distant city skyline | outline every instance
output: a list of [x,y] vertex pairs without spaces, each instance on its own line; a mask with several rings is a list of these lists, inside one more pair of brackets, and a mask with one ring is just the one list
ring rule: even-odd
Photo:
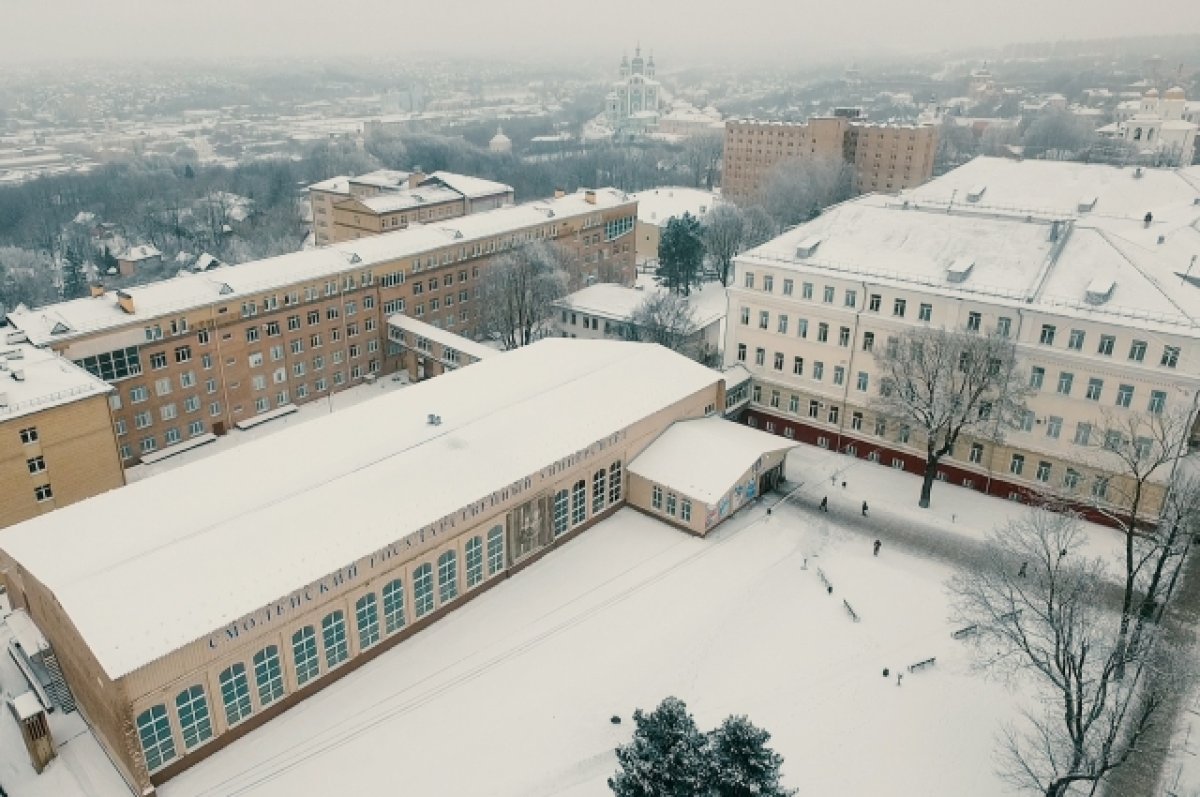
[[913,0],[904,4],[871,0],[840,7],[824,3],[760,0],[735,6],[714,0],[659,0],[654,3],[609,3],[599,8],[576,0],[517,0],[508,4],[467,0],[443,4],[410,4],[384,0],[365,0],[339,14],[337,4],[312,0],[211,0],[203,4],[118,0],[96,3],[79,0],[0,0],[0,14],[12,35],[0,52],[0,63],[183,58],[312,57],[319,60],[347,55],[394,57],[445,54],[538,60],[559,57],[593,58],[616,51],[630,51],[639,42],[666,63],[729,59],[804,61],[995,47],[1011,43],[1200,33],[1200,18],[1187,0],[1162,0],[1151,14],[1131,14],[1129,5],[1110,1],[1062,0],[1054,3],[1014,0],[1001,4],[965,4],[939,0]]

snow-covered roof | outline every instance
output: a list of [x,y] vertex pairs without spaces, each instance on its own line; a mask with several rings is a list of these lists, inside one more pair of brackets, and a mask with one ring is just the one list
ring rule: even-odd
[[[1092,316],[1110,323],[1152,327],[1160,331],[1194,335],[1200,330],[1200,289],[1181,280],[1193,255],[1200,253],[1200,168],[1139,170],[1061,162],[980,158],[899,197],[867,196],[839,205],[739,258],[740,263],[838,273],[850,277],[869,276],[882,284],[921,286],[922,290],[957,296],[988,295],[992,300],[1072,316]],[[1115,285],[1107,302],[1088,304],[1086,286],[1098,279]],[[801,243],[815,237],[821,239],[820,248],[806,256]],[[955,263],[972,263],[964,279],[955,279]]]
[[457,334],[398,312],[388,317],[387,322],[390,326],[430,340],[444,347],[452,348],[477,360],[500,354],[501,351]]
[[[579,290],[556,301],[554,306],[616,321],[627,321],[637,309],[649,296],[666,293],[668,289],[660,287],[645,289],[627,287],[613,283],[598,283]],[[687,298],[694,311],[693,321],[698,329],[702,329],[724,317],[727,311],[727,300],[725,288],[715,283],[709,283],[700,288],[694,288]]]
[[399,186],[407,182],[413,173],[399,170],[380,169],[347,179],[350,184],[368,185],[381,188],[391,188]]
[[437,181],[470,199],[485,197],[513,192],[512,187],[502,183],[455,173],[442,171],[436,171],[423,181],[422,185]]
[[162,252],[152,245],[140,245],[131,247],[118,259],[134,262],[161,256]]
[[[344,273],[357,273],[380,264],[402,265],[395,262],[450,246],[466,246],[472,242],[543,225],[585,217],[632,201],[625,193],[611,188],[595,189],[593,205],[583,191],[426,224],[224,268],[212,268],[202,273],[184,275],[123,289],[133,300],[134,313],[130,314],[119,308],[114,293],[68,301],[33,309],[19,308],[8,314],[9,321],[24,332],[36,344],[117,328],[209,305],[229,305],[273,290]],[[66,332],[52,332],[61,326]]]
[[638,202],[638,221],[659,226],[665,226],[669,219],[682,216],[686,212],[698,218],[702,217],[721,201],[719,193],[684,187],[664,187],[645,190],[632,195]]
[[[430,204],[452,202],[460,198],[461,194],[451,189],[435,185],[423,185],[418,187],[393,193],[385,193],[374,197],[348,201],[357,203],[374,213],[386,213],[409,209]],[[338,207],[345,207],[347,203],[343,202]]]
[[[609,341],[548,339],[388,394],[8,528],[0,538],[0,547],[52,592],[110,677],[120,677],[446,517],[483,498],[558,461],[720,381],[720,374],[656,345]],[[439,426],[426,422],[431,412],[441,417]]]
[[6,336],[14,331],[9,328],[0,326],[0,421],[5,421],[93,396],[107,394],[113,390],[110,385],[48,349],[40,348],[23,343],[5,343]]
[[762,456],[795,448],[797,444],[779,436],[760,431],[716,416],[699,419],[677,421],[629,464],[629,472],[712,506],[733,487],[739,478]]
[[309,186],[309,190],[333,193],[338,193],[345,194],[349,193],[349,183],[352,178],[346,175],[339,175],[313,184]]

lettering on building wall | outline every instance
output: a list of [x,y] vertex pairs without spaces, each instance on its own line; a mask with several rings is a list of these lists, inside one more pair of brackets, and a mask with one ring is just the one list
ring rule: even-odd
[[220,632],[208,638],[208,649],[215,649],[223,643],[236,641],[240,634],[253,632],[355,583],[360,575],[360,562],[366,572],[383,567],[391,560],[445,533],[494,508],[501,506],[560,474],[601,455],[626,440],[626,431],[622,430],[564,457],[541,470],[536,475],[525,477],[495,491],[458,511],[405,536],[361,560],[341,569],[313,584],[298,590],[286,597],[227,626]]

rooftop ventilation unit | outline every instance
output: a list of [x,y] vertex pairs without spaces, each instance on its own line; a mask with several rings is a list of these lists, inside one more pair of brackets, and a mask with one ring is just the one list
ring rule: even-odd
[[1090,304],[1097,305],[1105,303],[1110,299],[1115,286],[1115,281],[1110,278],[1096,277],[1089,282],[1085,290],[1085,299]]
[[967,196],[967,201],[973,203],[979,202],[986,191],[987,186],[984,184],[978,184],[969,189]]
[[947,268],[947,279],[951,282],[956,283],[960,283],[966,280],[969,276],[975,264],[973,258],[967,257],[961,257],[954,260]]
[[440,416],[436,414],[430,413],[427,418],[428,425],[436,426],[441,424],[442,420]]
[[799,243],[796,250],[796,258],[806,258],[812,256],[816,251],[822,241],[821,236],[810,236]]
[[12,378],[16,381],[21,382],[25,381],[25,375],[23,369],[14,369],[11,373]]
[[1088,195],[1080,198],[1078,202],[1078,212],[1088,212],[1094,210],[1096,204],[1098,200],[1098,196],[1094,195]]
[[1139,166],[1135,168],[1133,175],[1134,178],[1139,178],[1143,177],[1143,168]]

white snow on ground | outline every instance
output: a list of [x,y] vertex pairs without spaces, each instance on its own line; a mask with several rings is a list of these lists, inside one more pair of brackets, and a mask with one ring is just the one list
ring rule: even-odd
[[[868,538],[804,507],[778,506],[770,517],[762,503],[749,508],[706,539],[691,538],[630,509],[623,510],[517,576],[165,785],[162,797],[191,797],[391,792],[536,797],[606,795],[605,778],[615,770],[614,747],[630,738],[632,709],[652,707],[670,693],[685,699],[703,728],[712,727],[729,713],[746,713],[773,734],[773,745],[786,757],[786,780],[807,794],[884,795],[1007,795],[994,773],[992,752],[998,723],[1014,716],[1011,690],[970,670],[967,648],[951,639],[943,585],[948,566],[892,548],[873,558]],[[937,665],[896,682],[895,671],[934,655]],[[820,566],[836,588],[829,596],[816,573]],[[850,602],[863,620],[852,623],[842,599]],[[625,719],[618,727],[609,723],[612,713]]]

